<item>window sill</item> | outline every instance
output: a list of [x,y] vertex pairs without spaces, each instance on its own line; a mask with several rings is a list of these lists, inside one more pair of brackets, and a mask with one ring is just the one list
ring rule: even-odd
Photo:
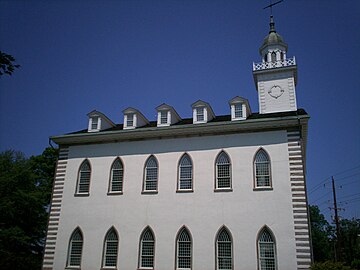
[[158,191],[142,191],[141,194],[145,195],[149,195],[158,194]]
[[272,191],[273,189],[273,187],[257,187],[252,189],[254,190],[252,191]]
[[103,267],[101,268],[99,269],[101,270],[117,270],[117,267]]
[[[107,195],[110,196],[123,195],[123,192],[121,191],[117,191],[115,192],[108,192]],[[110,268],[110,269],[112,269],[114,268]],[[105,268],[108,269],[109,269],[109,268]]]
[[67,270],[72,270],[76,269],[77,270],[81,270],[81,269],[80,265],[79,267],[75,266],[68,266],[64,268]]
[[213,190],[215,191],[213,192],[231,192],[234,190],[231,188],[218,188]]
[[77,197],[87,197],[91,194],[89,193],[75,193],[74,196]]
[[179,189],[175,191],[177,192],[175,193],[191,193],[195,191],[192,189]]

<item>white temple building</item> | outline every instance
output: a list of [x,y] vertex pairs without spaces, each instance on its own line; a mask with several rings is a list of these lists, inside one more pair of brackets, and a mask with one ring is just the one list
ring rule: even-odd
[[274,22],[271,16],[269,32],[260,48],[261,62],[253,64],[253,74],[259,101],[259,113],[252,112],[248,100],[239,96],[229,99],[229,115],[216,116],[209,103],[199,100],[192,104],[192,118],[182,118],[171,105],[161,104],[156,108],[158,117],[151,122],[139,110],[129,107],[123,111],[123,124],[116,124],[99,111],[93,111],[88,114],[89,120],[84,130],[51,138],[60,148],[55,177],[43,265],[44,270],[80,269],[87,270],[111,269],[128,270],[146,269],[167,270],[173,269],[214,270],[232,269],[241,270],[278,270],[309,269],[312,262],[305,178],[307,133],[309,115],[302,109],[298,109],[296,98],[297,69],[295,58],[287,57],[287,45],[275,30]]

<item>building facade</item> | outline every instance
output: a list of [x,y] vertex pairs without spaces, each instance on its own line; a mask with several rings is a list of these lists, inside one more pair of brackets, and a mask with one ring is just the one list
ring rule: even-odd
[[229,115],[216,116],[209,104],[200,100],[192,104],[192,118],[182,119],[171,105],[162,104],[156,108],[158,117],[155,121],[150,121],[138,110],[129,107],[123,111],[124,124],[115,124],[102,113],[93,110],[89,115],[88,129],[70,134],[50,137],[60,148],[55,178],[43,265],[43,270],[78,269],[92,270],[97,269],[155,269],[159,270],[180,269],[207,270],[211,269],[266,270],[309,269],[311,261],[311,250],[305,179],[307,129],[309,116],[304,110],[297,108],[295,87],[297,70],[295,58],[286,58],[287,45],[276,31],[271,17],[270,31],[260,49],[262,61],[253,65],[253,74],[259,98],[259,113],[252,113],[248,101],[240,96],[229,100]]

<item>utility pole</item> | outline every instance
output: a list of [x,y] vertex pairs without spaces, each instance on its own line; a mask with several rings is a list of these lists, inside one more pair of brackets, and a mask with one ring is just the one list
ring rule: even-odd
[[332,185],[333,193],[334,209],[335,215],[336,233],[336,246],[335,257],[335,261],[339,260],[340,262],[341,260],[341,240],[340,229],[339,220],[337,203],[336,198],[336,193],[334,177],[332,175]]

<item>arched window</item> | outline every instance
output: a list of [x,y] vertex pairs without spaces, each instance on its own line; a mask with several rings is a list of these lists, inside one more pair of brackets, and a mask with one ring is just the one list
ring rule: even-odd
[[216,163],[216,189],[227,189],[231,188],[231,163],[228,155],[223,151],[217,156]]
[[268,154],[262,149],[261,149],[255,154],[254,164],[255,184],[255,188],[262,187],[271,187],[271,175],[270,160]]
[[282,61],[286,60],[284,58],[284,54],[281,50],[280,55],[281,62]]
[[271,54],[271,61],[274,62],[276,61],[276,54],[277,53],[273,52]]
[[274,239],[272,235],[272,234],[266,226],[259,234],[257,246],[258,246],[258,259],[259,269],[262,270],[273,270],[277,269],[276,254],[276,247]]
[[179,232],[177,237],[176,250],[176,269],[192,269],[192,243],[190,234],[187,229],[184,226]]
[[233,269],[232,264],[232,240],[230,232],[224,227],[219,230],[216,241],[216,244],[217,270]]
[[91,172],[91,168],[90,164],[88,160],[85,160],[81,165],[79,170],[78,179],[77,193],[81,194],[85,194],[89,193],[90,182]]
[[122,192],[123,190],[123,165],[120,159],[118,157],[113,163],[111,168],[110,177],[110,184],[109,191],[112,192]]
[[178,190],[192,190],[193,187],[192,180],[193,175],[192,170],[192,162],[188,154],[184,154],[180,160],[179,163],[179,167],[178,172],[179,170]]
[[69,244],[68,254],[67,261],[67,266],[70,267],[79,267],[80,269],[81,264],[81,260],[83,244],[83,237],[80,229],[78,228],[76,229],[75,229],[71,236]]
[[158,164],[155,157],[154,156],[150,156],[146,162],[145,168],[144,183],[143,190],[146,191],[157,191],[158,183]]
[[139,268],[153,269],[154,267],[155,246],[155,239],[152,231],[148,226],[142,233],[140,241]]
[[116,268],[117,264],[118,252],[118,236],[116,230],[112,227],[107,233],[105,237],[104,245],[103,258],[103,267],[105,267]]

